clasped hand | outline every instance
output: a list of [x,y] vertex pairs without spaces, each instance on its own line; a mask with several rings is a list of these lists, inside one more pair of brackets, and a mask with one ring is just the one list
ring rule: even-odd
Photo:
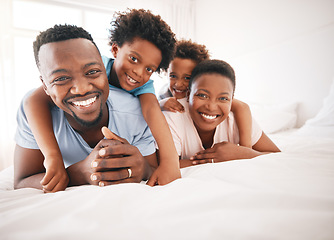
[[129,144],[125,139],[121,138],[114,134],[107,128],[103,127],[102,132],[107,139],[104,139],[99,142],[85,161],[87,171],[85,175],[88,183],[95,185],[103,186],[120,183],[139,182],[144,178],[144,172],[145,160],[137,148]]

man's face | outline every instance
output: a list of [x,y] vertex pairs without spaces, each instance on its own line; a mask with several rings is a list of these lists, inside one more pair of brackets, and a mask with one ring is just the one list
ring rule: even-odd
[[172,61],[169,66],[168,72],[170,84],[169,88],[175,98],[180,99],[186,97],[188,93],[189,82],[191,75],[192,71],[195,67],[196,66],[196,62],[190,59],[184,59],[176,57]]
[[198,77],[193,83],[191,87],[189,98],[189,111],[193,121],[196,128],[199,133],[203,133],[213,131],[220,123],[226,119],[230,111],[231,107],[234,90],[230,79],[226,77],[219,74],[203,74]]
[[86,39],[79,38],[59,42],[47,43],[40,48],[39,55],[39,68],[45,91],[59,108],[65,111],[70,122],[74,120],[82,126],[93,126],[101,120],[103,109],[106,108],[106,102],[109,92],[108,82],[104,66],[98,50],[92,42]]
[[147,82],[151,76],[153,72],[155,72],[160,64],[162,59],[162,55],[160,50],[152,43],[146,40],[140,38],[136,38],[131,42],[126,42],[120,47],[114,43],[111,50],[115,58],[115,60],[112,71],[113,75],[111,80],[116,86],[119,84],[121,88],[122,88],[128,91],[132,90],[141,86]]

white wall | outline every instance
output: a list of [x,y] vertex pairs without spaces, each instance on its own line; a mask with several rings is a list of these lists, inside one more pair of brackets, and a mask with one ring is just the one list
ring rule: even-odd
[[313,117],[321,106],[323,98],[328,94],[330,85],[334,77],[334,0],[255,0],[251,1],[243,0],[223,0],[219,1],[211,0],[196,0],[196,41],[207,45],[213,57],[225,60],[233,66],[236,72],[237,82],[236,97],[244,101],[271,104],[293,102],[299,102],[297,126],[301,126],[307,119]]

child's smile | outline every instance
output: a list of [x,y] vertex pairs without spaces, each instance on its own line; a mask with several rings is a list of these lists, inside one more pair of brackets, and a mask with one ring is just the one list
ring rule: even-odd
[[152,73],[156,71],[159,66],[162,59],[161,51],[153,44],[146,40],[139,38],[134,38],[132,42],[125,42],[121,47],[114,43],[112,46],[112,52],[115,58],[114,65],[112,69],[111,84],[129,91],[139,87],[143,85],[148,81],[152,74]]
[[191,76],[191,73],[195,66],[196,66],[196,62],[190,59],[185,59],[176,57],[171,63],[169,67],[169,76],[170,84],[169,88],[175,98],[180,99],[186,97],[188,92],[189,81]]

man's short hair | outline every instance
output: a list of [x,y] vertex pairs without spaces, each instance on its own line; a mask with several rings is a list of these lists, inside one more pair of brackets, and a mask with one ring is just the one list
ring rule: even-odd
[[91,41],[96,47],[98,49],[91,35],[85,30],[81,27],[78,27],[74,25],[70,25],[64,24],[66,25],[56,25],[40,33],[36,38],[36,39],[33,44],[34,55],[37,66],[39,66],[39,59],[38,57],[39,51],[42,45],[49,43],[68,40],[72,39],[83,38]]

